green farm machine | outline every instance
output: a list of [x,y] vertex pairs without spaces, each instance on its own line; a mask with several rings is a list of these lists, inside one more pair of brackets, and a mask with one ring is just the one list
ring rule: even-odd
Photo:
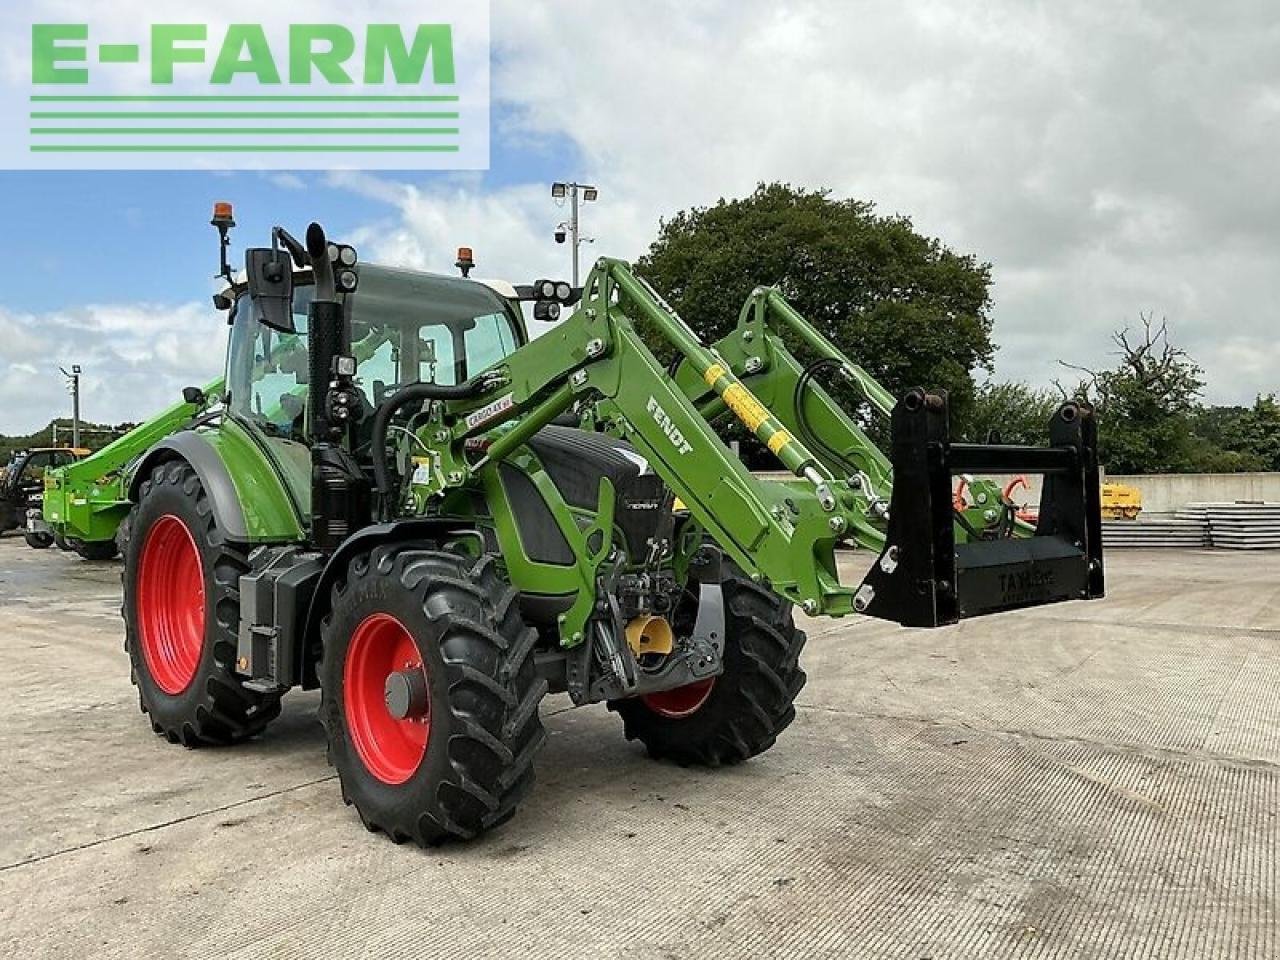
[[109,561],[118,555],[117,532],[133,505],[127,493],[132,470],[147,451],[160,440],[191,425],[220,395],[223,385],[221,378],[202,388],[186,388],[180,401],[93,454],[83,454],[44,472],[42,496],[25,514],[27,543],[38,550],[56,544],[91,561]]
[[[1041,449],[951,442],[946,394],[915,389],[896,402],[770,288],[752,295],[733,334],[709,346],[624,262],[600,259],[580,290],[552,280],[519,287],[470,279],[471,252],[459,251],[460,278],[361,264],[353,247],[333,243],[312,223],[302,244],[277,227],[268,247],[247,250],[243,275],[226,265],[231,209],[218,207],[226,291],[214,299],[230,318],[228,363],[219,401],[159,439],[131,467],[122,493],[126,645],[142,707],[157,734],[187,746],[238,741],[262,732],[279,713],[286,690],[319,688],[330,761],[365,826],[420,845],[473,836],[508,819],[532,782],[534,756],[545,739],[537,708],[546,692],[566,693],[575,705],[604,702],[652,755],[683,764],[731,765],[766,750],[794,717],[793,701],[805,681],[792,605],[812,616],[870,615],[920,627],[1026,606],[1103,595],[1094,413],[1085,405],[1063,404]],[[952,477],[979,472],[1046,474],[1037,527],[1018,523],[995,485],[973,480],[970,505],[957,514]],[[887,459],[818,381],[819,373],[846,378],[893,424]],[[775,455],[789,476],[779,479],[749,473],[711,426],[733,416]],[[861,583],[842,584],[835,557],[839,545],[861,545],[877,558]],[[662,364],[632,326],[640,315],[678,358]],[[534,341],[526,334],[523,305],[541,319],[566,318]]]

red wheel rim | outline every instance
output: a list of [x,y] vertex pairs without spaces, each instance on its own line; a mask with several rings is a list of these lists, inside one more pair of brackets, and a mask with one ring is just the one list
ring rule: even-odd
[[179,695],[190,686],[198,669],[204,644],[206,608],[203,568],[198,548],[185,523],[175,515],[164,515],[148,531],[143,545],[137,573],[137,608],[141,647],[148,670],[156,685],[166,694]]
[[344,665],[343,686],[343,705],[348,733],[363,764],[378,780],[391,785],[401,784],[412,777],[425,755],[430,734],[430,709],[421,716],[400,719],[392,715],[386,704],[386,682],[391,673],[406,670],[425,670],[421,655],[409,630],[397,618],[385,613],[374,613],[358,625],[351,638]]
[[643,696],[642,700],[649,709],[666,719],[680,719],[696,713],[707,701],[715,684],[715,677],[695,682],[672,690]]

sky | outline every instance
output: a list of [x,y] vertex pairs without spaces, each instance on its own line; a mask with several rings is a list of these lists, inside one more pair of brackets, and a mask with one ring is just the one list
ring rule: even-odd
[[[221,372],[226,326],[209,304],[218,251],[208,212],[216,199],[237,205],[236,249],[263,242],[275,222],[299,232],[314,218],[371,260],[449,272],[458,245],[474,247],[481,273],[521,282],[568,273],[568,247],[555,245],[551,232],[568,213],[549,197],[552,179],[598,183],[601,199],[584,210],[585,254],[637,258],[655,237],[661,220],[684,208],[748,194],[758,182],[777,180],[875,202],[881,212],[907,214],[919,230],[993,265],[994,378],[1046,385],[1062,373],[1057,360],[1098,366],[1111,362],[1109,334],[1145,314],[1167,318],[1173,337],[1204,369],[1209,402],[1242,403],[1280,388],[1280,43],[1280,9],[1267,2],[901,2],[617,2],[493,0],[491,169],[483,173],[0,173],[0,277],[0,432],[28,432],[70,408],[58,365],[83,365],[83,416],[106,423],[142,419],[174,401],[183,385],[206,383]],[[115,0],[112,16],[143,10],[143,0]]]

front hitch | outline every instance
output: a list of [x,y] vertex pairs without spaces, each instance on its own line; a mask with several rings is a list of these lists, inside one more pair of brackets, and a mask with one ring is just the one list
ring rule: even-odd
[[[1096,415],[1088,404],[1064,403],[1050,420],[1048,447],[951,443],[946,392],[927,393],[917,387],[900,400],[892,412],[892,457],[894,481],[885,547],[854,597],[856,611],[909,626],[937,626],[1000,611],[1068,600],[1101,598],[1104,591]],[[956,543],[952,477],[969,473],[1041,474],[1045,477],[1037,526],[1033,535]]]

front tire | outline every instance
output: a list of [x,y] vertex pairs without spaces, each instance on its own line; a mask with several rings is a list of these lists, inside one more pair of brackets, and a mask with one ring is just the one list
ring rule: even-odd
[[499,575],[494,556],[478,559],[395,543],[356,556],[333,591],[331,611],[322,623],[321,714],[328,735],[329,761],[338,771],[344,802],[354,805],[367,829],[385,832],[396,843],[410,840],[423,846],[474,836],[509,819],[533,782],[533,756],[546,740],[537,710],[548,684],[536,676],[533,653],[537,635],[520,617],[516,591]]
[[725,600],[726,632],[723,673],[716,677],[658,694],[612,701],[607,706],[621,716],[627,740],[640,740],[654,759],[669,759],[681,765],[721,766],[739,763],[768,749],[795,717],[794,701],[807,679],[797,660],[807,637],[794,625],[791,604],[759,585],[730,565],[722,585]]
[[123,614],[126,626],[125,648],[130,657],[133,683],[138,687],[142,712],[150,717],[154,732],[189,747],[238,742],[260,733],[280,712],[280,693],[265,694],[247,690],[234,671],[239,621],[239,579],[249,568],[245,551],[224,539],[198,476],[185,461],[177,460],[158,465],[141,485],[138,502],[120,529],[125,549]]
[[54,541],[52,534],[49,533],[28,531],[24,533],[24,539],[26,543],[31,549],[40,550],[47,549],[52,546]]

